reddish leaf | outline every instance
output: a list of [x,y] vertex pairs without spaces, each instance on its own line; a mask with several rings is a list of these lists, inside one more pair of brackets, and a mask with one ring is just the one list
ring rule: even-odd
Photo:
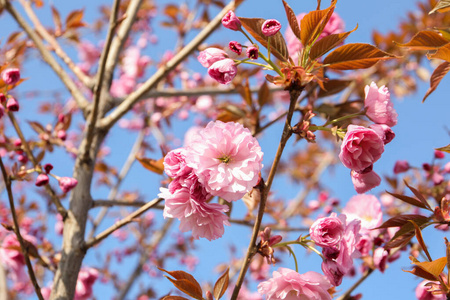
[[438,33],[434,31],[428,30],[423,30],[416,33],[408,43],[404,44],[397,44],[401,47],[406,47],[412,50],[433,50],[445,45],[450,42]]
[[404,195],[387,192],[389,194],[396,198],[412,205],[418,207],[426,209],[428,208],[425,204],[418,200],[414,198],[407,196]]
[[168,17],[169,17],[173,19],[177,19],[176,18],[179,12],[179,6],[174,4],[169,4],[165,7],[164,12]]
[[412,263],[422,270],[434,277],[434,278],[436,278],[431,280],[437,281],[439,278],[439,276],[442,272],[447,263],[447,259],[446,257],[442,257],[440,258],[430,262],[424,262],[412,261]]
[[397,58],[393,55],[385,52],[370,44],[359,43],[350,44],[344,45],[336,49],[327,56],[324,60],[323,65],[329,65],[328,67],[332,69],[343,70],[348,70],[369,68],[379,61],[388,59]]
[[213,294],[216,299],[220,299],[223,295],[228,287],[229,281],[229,268],[227,268],[227,269],[220,277],[216,282],[214,286],[213,293]]
[[189,300],[189,299],[179,296],[165,296],[165,297],[160,300]]
[[346,88],[353,81],[348,80],[344,80],[330,79],[332,80],[325,81],[323,84],[325,90],[320,90],[318,94],[318,98],[325,97],[338,93]]
[[449,153],[450,153],[450,144],[444,147],[438,148],[435,150],[443,151]]
[[431,211],[433,212],[433,210],[425,198],[419,191],[412,187],[404,180],[404,182],[406,185],[414,194],[419,200],[422,203]]
[[[412,217],[411,219],[411,214],[408,221],[406,222],[401,227],[392,238],[383,248],[388,249],[405,246],[414,236],[414,226],[409,220],[414,219],[413,220],[421,227],[428,222],[428,218],[424,219],[424,217],[420,218],[416,215],[414,215],[418,217]],[[385,222],[382,226],[393,219],[402,216],[397,216]],[[397,218],[396,222],[401,222],[401,220]],[[387,227],[393,227],[392,225]],[[378,228],[382,228],[381,226]]]
[[423,103],[429,95],[435,91],[443,77],[449,72],[450,68],[450,63],[446,61],[442,63],[433,71],[433,72],[430,79],[430,87],[427,91],[422,101]]
[[45,129],[40,123],[32,121],[28,121],[29,124],[36,133],[41,134],[47,134],[47,131]]
[[61,17],[57,9],[52,5],[51,7],[52,13],[53,21],[55,25],[55,33],[56,33],[60,34],[62,30],[62,26]]
[[446,12],[450,10],[450,0],[440,0],[433,8],[429,13],[430,14],[431,14],[437,11],[441,13]]
[[300,28],[298,23],[297,18],[291,7],[283,0],[282,0],[285,10],[289,25],[292,31],[296,37],[300,40],[301,38],[301,33]]
[[334,10],[334,4],[328,8],[323,10],[318,10],[312,11],[305,15],[302,19],[300,23],[301,33],[301,41],[304,46],[310,45],[320,34],[331,16],[331,15]]
[[84,10],[82,9],[80,10],[76,10],[70,13],[67,17],[65,22],[67,30],[68,29],[82,27],[86,26],[85,25],[85,24],[82,20],[84,14]]
[[[8,37],[7,44],[12,43],[18,39],[24,32],[22,31],[17,31],[19,32],[14,32]],[[1,67],[0,70],[1,72]]]
[[423,239],[423,237],[421,231],[419,227],[414,221],[410,220],[408,221],[413,224],[415,231],[415,235],[420,246],[421,246],[427,257],[430,261],[432,260],[427,248],[427,247]]
[[309,55],[309,59],[313,60],[320,57],[328,52],[335,47],[342,43],[347,38],[350,33],[354,32],[357,28],[357,25],[352,31],[344,32],[346,33],[334,34],[330,35],[323,38],[318,41],[312,46]]
[[258,92],[258,103],[260,107],[261,108],[267,103],[270,101],[271,97],[271,93],[266,81],[264,81],[264,82],[261,86]]
[[431,54],[427,54],[427,57],[430,59],[440,59],[450,62],[450,44],[447,44],[443,46],[438,48],[436,52]]
[[158,160],[147,158],[136,157],[136,158],[141,164],[146,169],[158,174],[162,175],[164,171],[164,166],[163,164],[164,158],[162,158]]
[[[264,35],[261,30],[262,25],[266,19],[256,18],[243,18],[239,17],[239,19],[246,30],[260,43],[267,48],[269,38]],[[270,52],[276,57],[280,60],[286,62],[288,59],[289,55],[286,44],[282,34],[279,32],[274,35],[270,37]]]
[[393,217],[390,219],[386,221],[381,225],[375,229],[387,228],[394,227],[400,227],[406,224],[411,220],[413,220],[416,224],[420,224],[421,225],[428,221],[429,219],[428,217],[421,215],[411,214],[407,214],[405,215],[400,215]]
[[202,299],[202,290],[200,285],[191,274],[187,273],[183,271],[168,271],[161,268],[157,268],[160,270],[167,273],[176,279],[175,280],[170,278],[166,276],[176,287],[185,293],[192,297],[196,299]]

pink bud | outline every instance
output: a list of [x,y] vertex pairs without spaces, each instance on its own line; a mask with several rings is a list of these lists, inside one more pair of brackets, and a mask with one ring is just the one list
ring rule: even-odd
[[48,175],[44,174],[39,174],[36,179],[35,185],[39,187],[45,185],[49,183],[49,179]]
[[253,46],[249,47],[248,46],[246,53],[248,58],[253,59],[257,59],[258,57],[258,48]]
[[262,33],[266,36],[272,36],[276,34],[281,29],[281,25],[280,22],[274,19],[268,19],[270,20],[266,20],[262,25],[261,29]]
[[213,64],[218,61],[228,58],[228,56],[226,52],[220,49],[216,48],[208,48],[203,51],[200,52],[198,57],[197,58],[198,60],[204,67],[208,68]]
[[16,139],[16,141],[15,139],[13,143],[14,145],[14,146],[18,148],[21,147],[22,144],[21,139]]
[[373,124],[368,127],[372,129],[380,136],[380,137],[383,141],[385,145],[387,144],[394,139],[395,135],[395,134],[390,127],[384,124]]
[[399,160],[395,163],[394,167],[394,171],[393,169],[394,174],[397,174],[408,171],[410,167],[408,161],[404,160]]
[[223,26],[227,28],[232,30],[237,31],[241,29],[241,23],[239,19],[232,10],[228,11],[222,19],[222,22]]
[[210,77],[222,84],[227,84],[231,82],[236,75],[237,73],[237,68],[234,61],[231,59],[224,59],[219,61],[218,61],[211,65],[208,70],[208,75],[209,73]]
[[67,136],[66,133],[66,131],[64,130],[59,130],[57,133],[57,137],[63,141],[65,141]]
[[65,115],[63,114],[59,114],[58,117],[58,122],[60,123],[64,123],[65,119]]
[[431,171],[431,165],[427,163],[423,163],[422,168],[426,171],[428,172]]
[[16,83],[20,80],[20,73],[19,69],[15,68],[8,68],[2,72],[2,78],[5,83],[9,85],[12,85]]
[[5,112],[5,110],[2,104],[0,104],[0,118],[2,118]]
[[380,185],[381,181],[381,179],[378,174],[377,175],[374,171],[370,171],[366,173],[359,173],[353,170],[351,172],[351,176],[354,187],[356,192],[360,194],[364,193]]
[[6,96],[2,93],[0,93],[0,103],[2,103],[2,104],[6,102]]
[[229,44],[229,49],[234,52],[238,54],[239,56],[242,52],[242,45],[236,41],[230,41]]
[[21,164],[26,164],[28,161],[28,157],[26,155],[20,154],[19,154],[17,158],[19,162],[23,163]]
[[434,155],[436,159],[443,159],[445,157],[445,153],[441,151],[437,150],[435,150]]
[[69,177],[61,177],[59,180],[59,185],[63,192],[66,193],[68,192],[76,186],[78,182],[76,179]]
[[8,99],[7,104],[7,109],[10,111],[16,112],[19,111],[19,104],[15,98],[12,97]]
[[43,168],[44,168],[44,169],[47,174],[53,169],[53,165],[49,163],[48,163],[46,164],[45,164]]

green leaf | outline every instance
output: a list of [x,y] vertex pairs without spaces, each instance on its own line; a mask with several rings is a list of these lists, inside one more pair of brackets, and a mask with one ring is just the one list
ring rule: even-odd
[[[265,19],[259,18],[243,18],[239,17],[243,27],[262,45],[267,48],[269,38],[262,33],[261,29],[263,22],[264,24]],[[276,34],[270,37],[270,52],[276,57],[280,60],[285,62],[288,61],[289,54],[287,48],[286,43],[281,32],[277,32]]]
[[396,58],[396,56],[385,52],[372,45],[363,43],[354,43],[350,44],[344,45],[336,49],[327,56],[324,60],[323,64],[328,66],[329,68],[339,70],[349,70],[369,68],[379,61],[384,60]]

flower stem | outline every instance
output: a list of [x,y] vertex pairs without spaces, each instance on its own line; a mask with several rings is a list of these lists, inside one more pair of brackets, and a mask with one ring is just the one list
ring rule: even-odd
[[364,110],[353,114],[348,115],[332,120],[327,122],[322,126],[325,126],[339,122],[345,120],[353,118],[358,116],[365,115],[365,111]]
[[286,247],[291,254],[292,254],[295,264],[295,269],[298,274],[298,264],[294,251],[290,248],[292,247],[287,246]]

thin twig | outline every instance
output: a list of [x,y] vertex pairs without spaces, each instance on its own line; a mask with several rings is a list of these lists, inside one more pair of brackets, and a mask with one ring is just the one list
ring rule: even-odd
[[242,265],[231,299],[236,300],[252,258],[256,252],[256,241],[260,228],[261,221],[264,214],[265,206],[272,183],[285,146],[292,133],[291,125],[291,121],[295,108],[297,100],[300,95],[301,91],[297,90],[290,91],[290,103],[284,127],[272,167],[271,167],[265,187],[261,191],[261,199],[257,217],[254,225],[251,239],[248,248],[247,253]]
[[165,222],[161,230],[156,231],[152,238],[149,246],[144,249],[141,254],[141,257],[139,261],[124,287],[121,291],[117,299],[120,300],[126,299],[125,298],[133,284],[135,283],[137,278],[142,274],[142,269],[144,265],[148,260],[150,256],[166,235],[167,232],[170,228],[174,220],[173,217]]
[[14,231],[16,235],[19,242],[22,254],[23,254],[30,278],[35,290],[36,294],[40,300],[44,300],[44,299],[41,293],[41,290],[35,276],[31,262],[28,253],[28,249],[25,245],[25,243],[21,234],[15,208],[12,190],[11,187],[11,178],[7,174],[5,167],[0,156],[0,166],[3,176],[6,187],[13,220],[14,226]]
[[156,198],[129,215],[123,219],[119,221],[96,236],[88,241],[83,246],[83,251],[87,251],[89,248],[94,246],[107,237],[115,231],[131,222],[138,217],[151,208],[159,203],[164,200],[161,198]]
[[104,206],[108,207],[119,206],[123,206],[140,207],[146,204],[146,202],[140,201],[135,201],[117,200],[94,200],[92,203],[92,208],[97,207],[104,207]]
[[[22,131],[12,112],[8,112],[8,115],[12,123],[15,130],[19,137],[27,155],[27,156],[31,161],[36,170],[41,174],[42,170],[33,154],[27,141],[24,136]],[[62,204],[59,198],[55,192],[49,184],[43,186],[48,194],[49,194],[52,201],[55,205],[59,214],[62,216],[64,221],[67,216],[67,211]]]
[[58,76],[72,95],[78,106],[86,117],[87,110],[89,103],[81,92],[79,88],[65,71],[59,64],[55,59],[50,52],[43,43],[41,39],[38,35],[22,17],[7,0],[0,0],[4,7],[11,15],[19,25],[27,34],[34,43],[36,47],[40,53],[42,57]]
[[[297,232],[298,231],[306,231],[310,232],[308,227],[289,227],[279,226],[268,224],[264,224],[260,226],[263,228],[269,227],[272,231]],[[230,223],[252,227],[254,226],[254,223],[249,221],[233,219],[229,219]]]
[[70,69],[77,77],[87,88],[91,88],[92,80],[78,67],[61,47],[54,36],[51,35],[42,24],[39,19],[34,12],[31,6],[29,1],[19,0],[20,3],[24,9],[30,19],[34,25],[36,30],[51,46],[55,52],[55,54],[59,56]]
[[7,282],[6,273],[2,264],[0,264],[0,300],[8,300],[8,291]]
[[117,17],[119,8],[120,0],[114,0],[113,8],[110,16],[108,33],[107,34],[105,46],[101,54],[100,63],[95,82],[96,82],[94,89],[94,100],[93,107],[92,111],[90,115],[88,126],[86,133],[86,139],[87,143],[85,145],[84,158],[85,160],[89,158],[89,149],[91,145],[98,116],[99,105],[101,97],[102,90],[104,85],[104,77],[105,73],[106,63],[111,46],[115,30],[117,26]]
[[154,75],[141,85],[137,90],[132,93],[118,106],[107,116],[100,120],[99,125],[101,128],[106,129],[111,127],[123,116],[140,100],[141,100],[144,94],[156,87],[159,82],[164,78],[176,67],[190,55],[220,24],[223,16],[231,9],[235,9],[242,1],[231,1],[192,41],[181,50],[169,61],[162,67],[157,70]]

